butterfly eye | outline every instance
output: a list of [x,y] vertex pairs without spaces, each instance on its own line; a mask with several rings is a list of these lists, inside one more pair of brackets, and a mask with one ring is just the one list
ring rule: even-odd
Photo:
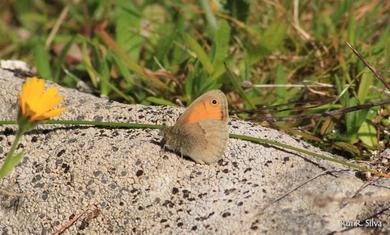
[[213,99],[215,100],[212,100],[212,104],[214,104],[214,105],[218,103],[217,100]]

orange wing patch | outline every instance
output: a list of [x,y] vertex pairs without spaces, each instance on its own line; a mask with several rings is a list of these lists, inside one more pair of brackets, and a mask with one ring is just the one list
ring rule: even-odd
[[222,109],[221,104],[217,105],[213,105],[208,102],[208,100],[207,100],[196,104],[197,105],[191,107],[190,112],[184,117],[183,118],[182,122],[186,124],[194,123],[197,122],[205,120],[223,120],[223,113]]

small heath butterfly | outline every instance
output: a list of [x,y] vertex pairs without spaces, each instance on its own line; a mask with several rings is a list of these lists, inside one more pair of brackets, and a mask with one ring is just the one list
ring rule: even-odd
[[226,97],[222,91],[218,90],[212,90],[197,98],[177,120],[174,126],[170,127],[166,127],[162,129],[162,135],[166,146],[170,149],[181,153],[181,154],[189,157],[198,163],[212,163],[222,158],[229,137],[228,128],[228,106]]

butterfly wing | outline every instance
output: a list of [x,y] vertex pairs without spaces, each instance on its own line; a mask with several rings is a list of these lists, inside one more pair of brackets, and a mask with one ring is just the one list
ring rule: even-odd
[[161,131],[166,145],[170,149],[180,152],[184,155],[188,156],[198,163],[212,163],[222,158],[229,136],[227,123],[228,121],[228,106],[226,96],[219,90],[214,90],[206,93],[196,99],[178,119],[173,127],[168,127]]
[[226,147],[229,136],[228,127],[225,122],[218,120],[206,120],[183,126],[181,130],[183,138],[185,138],[180,145],[180,149],[177,150],[189,157],[198,163],[207,163],[207,164],[215,162],[222,158],[224,151]]
[[228,122],[228,107],[227,100],[225,95],[222,91],[218,90],[213,90],[208,92],[207,92],[201,96],[196,99],[177,120],[175,125],[184,125],[198,122],[204,120],[220,120],[226,123]]

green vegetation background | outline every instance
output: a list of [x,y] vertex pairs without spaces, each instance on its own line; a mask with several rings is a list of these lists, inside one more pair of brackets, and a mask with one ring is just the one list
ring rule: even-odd
[[185,105],[209,89],[222,89],[228,96],[231,113],[243,118],[277,128],[311,141],[325,148],[337,151],[348,157],[368,159],[379,150],[389,147],[389,106],[378,106],[332,117],[314,118],[296,118],[287,121],[265,122],[265,117],[287,117],[325,112],[389,98],[390,93],[352,52],[345,43],[347,41],[360,51],[364,58],[376,68],[389,84],[390,64],[390,1],[336,0],[332,1],[312,0],[205,0],[191,1],[113,0],[109,1],[91,0],[46,1],[40,0],[1,0],[0,5],[0,59],[21,59],[34,66],[41,77],[69,87],[74,87],[101,96],[127,103],[139,103],[149,105],[175,105],[180,99]]

